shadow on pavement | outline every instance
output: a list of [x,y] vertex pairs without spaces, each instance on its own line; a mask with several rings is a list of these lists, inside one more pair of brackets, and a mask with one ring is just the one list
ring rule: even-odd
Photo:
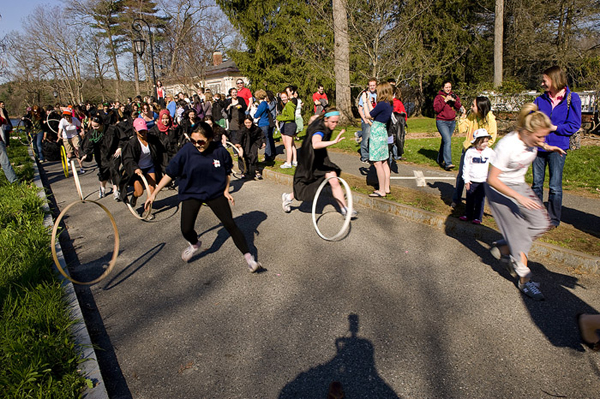
[[334,358],[305,372],[300,373],[297,377],[283,388],[279,395],[279,399],[298,398],[325,398],[331,382],[336,381],[340,382],[347,398],[400,398],[379,375],[375,365],[373,344],[367,339],[358,337],[359,325],[359,316],[351,313],[348,317],[350,337],[346,336],[335,339],[336,354]]
[[117,286],[126,280],[134,274],[145,265],[157,254],[165,247],[165,242],[157,245],[150,249],[135,260],[114,276],[104,285],[103,290],[109,290]]
[[[576,313],[598,313],[597,311],[570,291],[576,287],[586,288],[578,283],[578,279],[572,276],[551,271],[541,264],[530,261],[529,266],[533,274],[533,280],[542,284],[540,288],[546,299],[545,301],[535,301],[521,294],[521,298],[530,315],[531,319],[552,345],[559,347],[565,347],[579,351],[583,351],[575,319]],[[480,240],[490,244],[494,241],[502,237],[498,232],[483,225],[464,227],[455,218],[450,216],[446,220],[446,234],[460,242],[465,247],[480,257],[483,263],[489,266],[501,276],[511,282],[517,291],[517,280],[511,276],[502,262],[491,256],[488,246],[481,245]]]

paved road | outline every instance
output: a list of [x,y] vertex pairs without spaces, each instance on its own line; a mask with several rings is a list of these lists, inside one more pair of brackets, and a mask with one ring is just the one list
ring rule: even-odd
[[[341,380],[348,398],[449,397],[549,397],[592,398],[600,392],[600,355],[582,351],[573,319],[576,313],[600,309],[600,277],[572,275],[557,264],[532,264],[532,268],[548,300],[534,303],[521,295],[504,269],[487,252],[487,245],[465,237],[452,237],[432,228],[362,208],[347,237],[336,244],[320,240],[313,229],[309,205],[296,203],[291,214],[282,213],[280,195],[289,188],[268,181],[234,183],[234,216],[268,271],[250,275],[232,241],[209,210],[203,207],[196,225],[205,250],[186,265],[179,256],[186,245],[179,232],[179,214],[173,190],[160,193],[155,222],[141,222],[131,216],[125,206],[109,197],[100,200],[115,216],[121,236],[121,250],[115,270],[105,281],[92,287],[77,289],[91,334],[103,351],[98,352],[111,398],[324,398],[329,382]],[[106,217],[89,203],[70,210],[62,243],[76,275],[84,278],[94,274],[111,255],[112,237]],[[59,209],[77,199],[72,180],[60,175],[58,163],[45,163],[43,168]],[[97,198],[96,176],[91,172],[81,177],[85,194]],[[332,211],[323,217],[323,228],[332,228],[341,221]]]

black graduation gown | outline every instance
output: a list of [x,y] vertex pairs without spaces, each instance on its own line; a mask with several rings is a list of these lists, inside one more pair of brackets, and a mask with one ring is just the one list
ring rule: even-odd
[[[119,185],[120,189],[121,200],[125,201],[126,197],[127,186],[132,184],[136,177],[135,170],[139,168],[138,163],[142,153],[141,146],[136,134],[136,136],[130,138],[123,149],[122,154],[123,169]],[[162,170],[161,166],[163,159],[164,149],[158,137],[149,134],[146,136],[155,170],[157,183],[162,177]]]
[[321,132],[324,134],[323,141],[328,141],[331,139],[332,131],[324,126],[324,119],[318,118],[308,127],[307,132],[298,155],[298,165],[295,172],[293,182],[294,198],[301,201],[312,201],[319,186],[325,178],[325,174],[332,171],[336,172],[337,176],[340,176],[341,169],[329,159],[326,148],[315,150],[312,144],[312,137],[314,133]]
[[240,144],[244,152],[244,159],[246,163],[248,177],[252,179],[255,175],[258,163],[258,151],[264,143],[264,135],[261,129],[253,124],[249,130],[245,127],[239,132]]

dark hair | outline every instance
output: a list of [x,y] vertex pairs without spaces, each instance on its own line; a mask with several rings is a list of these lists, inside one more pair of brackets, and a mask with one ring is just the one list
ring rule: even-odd
[[254,124],[254,120],[252,116],[248,114],[246,114],[244,118],[244,121],[249,120]]
[[91,121],[99,124],[103,124],[103,119],[97,116],[94,116],[91,120]]
[[475,100],[479,115],[483,120],[487,122],[487,116],[491,110],[491,103],[488,97],[481,96],[477,96]]
[[213,140],[214,136],[214,133],[212,128],[205,122],[202,121],[195,125],[195,126],[192,133],[199,133],[203,135],[209,142]]
[[228,92],[228,94],[230,97],[232,92],[234,89],[237,93],[237,89],[235,88],[230,88]]

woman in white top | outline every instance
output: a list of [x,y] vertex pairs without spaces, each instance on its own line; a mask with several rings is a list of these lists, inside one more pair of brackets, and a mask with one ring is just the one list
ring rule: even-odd
[[78,129],[81,129],[81,135],[85,133],[81,125],[81,122],[76,118],[72,116],[72,110],[66,108],[63,112],[63,117],[60,121],[58,127],[58,137],[57,142],[62,139],[62,141],[69,159],[76,158],[80,167],[80,174],[84,174],[85,172],[81,161],[79,152],[80,142],[80,138]]
[[525,104],[519,115],[516,130],[506,135],[495,147],[495,157],[491,164],[485,189],[492,212],[504,238],[494,244],[490,251],[495,258],[504,260],[512,276],[519,276],[518,287],[524,294],[536,300],[544,300],[538,284],[530,280],[532,274],[527,265],[529,251],[534,240],[550,228],[548,213],[539,199],[525,182],[525,174],[536,156],[538,147],[550,152],[557,152],[564,155],[564,151],[558,147],[545,144],[544,140],[552,127],[551,121],[544,113],[540,112],[534,103]]

